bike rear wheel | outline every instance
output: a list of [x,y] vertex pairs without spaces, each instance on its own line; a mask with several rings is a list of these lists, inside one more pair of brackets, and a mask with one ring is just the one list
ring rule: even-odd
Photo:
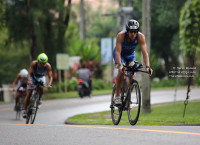
[[134,83],[130,85],[128,92],[128,98],[129,96],[128,100],[129,104],[128,109],[128,118],[131,125],[135,125],[137,122],[140,114],[141,100],[141,96],[140,89],[139,85],[137,81],[134,82]]
[[19,100],[16,107],[17,111],[16,109],[16,120],[19,120],[20,118],[21,109],[20,108],[20,100]]
[[114,105],[114,101],[116,90],[116,83],[113,87],[113,90],[111,98],[111,103],[110,107],[111,109],[111,113],[112,121],[114,125],[118,125],[121,119],[122,113],[122,108],[120,107],[118,107]]
[[30,119],[31,111],[30,107],[28,107],[27,112],[26,120],[26,124],[28,124]]

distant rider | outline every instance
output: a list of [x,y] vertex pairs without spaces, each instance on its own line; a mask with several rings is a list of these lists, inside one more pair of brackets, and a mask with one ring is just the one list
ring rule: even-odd
[[25,97],[26,95],[27,89],[28,75],[28,71],[26,69],[22,69],[17,75],[15,79],[12,84],[12,87],[15,88],[16,84],[17,81],[18,83],[17,91],[16,95],[15,102],[14,110],[17,111],[17,108],[16,107],[19,100],[19,98],[22,92]]

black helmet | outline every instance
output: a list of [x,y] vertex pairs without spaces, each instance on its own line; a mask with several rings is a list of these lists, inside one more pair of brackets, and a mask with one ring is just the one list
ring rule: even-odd
[[132,19],[131,21],[130,19],[126,25],[126,29],[128,33],[129,30],[138,30],[139,32],[139,22],[135,20]]

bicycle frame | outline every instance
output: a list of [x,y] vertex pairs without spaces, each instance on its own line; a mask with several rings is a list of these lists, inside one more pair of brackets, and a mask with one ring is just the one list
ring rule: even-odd
[[129,99],[130,95],[128,95],[128,90],[131,84],[132,85],[134,82],[138,84],[138,83],[134,78],[133,80],[134,73],[130,73],[132,74],[124,74],[125,77],[128,77],[129,81],[129,84],[125,84],[128,85],[128,88],[125,89],[127,89],[126,94],[126,96],[124,95],[125,91],[123,86],[124,84],[124,80],[122,83],[121,97],[122,101],[122,106],[120,107],[124,108],[126,105],[127,100]]

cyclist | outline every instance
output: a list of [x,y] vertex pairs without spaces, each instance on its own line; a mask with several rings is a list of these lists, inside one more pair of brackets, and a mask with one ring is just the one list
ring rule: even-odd
[[17,108],[16,107],[19,100],[19,98],[22,92],[25,97],[26,95],[27,87],[28,75],[28,71],[26,69],[22,69],[17,75],[15,79],[12,84],[12,87],[15,88],[16,84],[17,81],[18,83],[17,91],[15,101],[14,111],[17,111]]
[[[27,87],[28,89],[27,94],[25,99],[24,108],[25,109],[23,114],[23,118],[26,118],[26,111],[28,104],[29,106],[30,98],[31,96],[33,91],[36,87],[35,83],[37,78],[42,78],[42,79],[45,85],[46,81],[45,77],[46,71],[48,74],[49,81],[48,85],[48,89],[50,89],[53,87],[51,86],[53,78],[52,77],[52,71],[51,66],[48,62],[48,58],[46,54],[44,53],[42,53],[38,55],[37,60],[32,61],[32,62],[29,69],[28,76],[28,83]],[[41,97],[42,96],[44,91],[44,87],[41,86],[39,90],[39,97]],[[40,106],[42,102],[39,102]]]
[[[139,43],[143,56],[144,62],[146,66],[146,72],[151,76],[153,71],[150,67],[149,57],[147,52],[145,38],[143,34],[139,32],[139,22],[138,22],[135,20],[132,19],[127,22],[125,31],[122,31],[117,34],[116,46],[113,51],[113,58],[115,63],[115,67],[118,68],[118,74],[116,84],[116,89],[115,104],[118,105],[122,104],[120,96],[120,87],[122,83],[122,79],[124,72],[122,71],[123,65],[128,65],[133,63],[133,61],[136,61],[136,54],[134,50]],[[136,79],[136,74],[134,74],[134,79]]]

